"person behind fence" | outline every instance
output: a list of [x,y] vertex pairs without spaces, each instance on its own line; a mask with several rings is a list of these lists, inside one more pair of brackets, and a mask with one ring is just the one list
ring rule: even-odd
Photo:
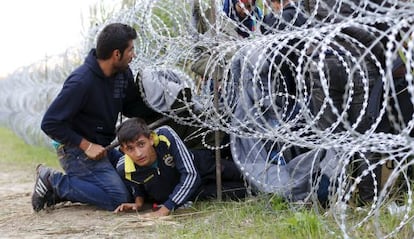
[[[286,46],[279,49],[274,43],[268,52],[269,56],[268,59],[272,59],[270,70],[273,76],[280,81],[277,85],[276,92],[285,92],[292,96],[295,96],[297,93],[295,68],[299,67],[298,59],[305,43],[304,41],[299,38],[288,39]],[[264,16],[263,23],[261,26],[261,31],[264,35],[273,34],[280,34],[304,28],[307,18],[297,2],[293,0],[266,0],[266,4],[270,7],[271,11]],[[281,99],[285,97],[276,96],[276,104],[280,106],[285,105],[285,101],[289,102],[288,112],[287,116],[291,117],[297,113],[299,107],[295,102],[294,98]],[[278,49],[275,52],[274,49]]]
[[[225,0],[223,4],[223,11],[227,17],[231,19],[230,24],[224,24],[218,29],[221,33],[230,37],[225,41],[230,40],[246,38],[250,37],[257,27],[258,23],[262,21],[263,16],[263,12],[256,4],[256,0]],[[215,46],[209,49],[204,46],[197,46],[195,49],[195,59],[191,65],[191,69],[197,76],[199,83],[204,85],[206,92],[211,92],[213,89],[212,79],[217,79],[220,81],[225,77],[223,77],[225,65],[230,61],[234,54],[234,50],[226,50],[225,55],[222,49],[218,50]],[[201,11],[200,0],[195,0],[193,6],[193,15],[192,22],[198,33],[210,36],[211,32],[210,32],[213,21],[211,18],[211,8],[207,9],[204,14]],[[199,42],[197,37],[194,38]],[[213,59],[216,64],[213,64]]]
[[[157,217],[169,215],[176,208],[198,199],[215,198],[217,193],[215,172],[216,168],[214,154],[209,150],[188,150],[175,132],[168,126],[162,126],[152,131],[141,118],[130,118],[118,126],[117,133],[120,149],[126,154],[118,161],[117,171],[124,179],[127,186],[131,191],[134,201],[120,204],[113,212],[118,212],[143,209],[144,201],[149,201],[161,206],[157,210],[144,215],[148,217]],[[233,161],[222,160],[222,175],[223,197],[231,199],[245,198],[247,192],[241,174]]]
[[294,0],[266,0],[266,4],[270,7],[271,11],[264,16],[263,20],[263,24],[261,24],[260,29],[263,34],[277,33],[277,31],[288,30],[295,30],[295,28],[299,28],[304,25],[307,19],[299,4]]
[[228,17],[235,21],[238,25],[236,30],[239,35],[244,38],[251,36],[251,33],[255,31],[257,26],[257,22],[261,20],[263,16],[262,10],[256,5],[256,0],[225,0],[223,4],[223,10]]
[[[371,23],[360,23],[342,26],[330,43],[325,43],[321,40],[310,52],[315,60],[321,59],[319,50],[328,47],[321,53],[325,56],[323,60],[311,66],[309,81],[312,85],[311,100],[311,110],[313,114],[322,116],[317,121],[318,127],[325,132],[329,131],[335,133],[346,131],[357,137],[367,132],[375,123],[380,114],[380,110],[382,91],[382,82],[379,67],[384,66],[385,60],[385,50],[378,37],[365,24]],[[380,156],[372,151],[355,153],[353,164],[355,166],[354,177],[361,176],[358,185],[358,192],[357,203],[362,206],[372,201],[375,197],[376,188],[379,182],[381,172],[378,163]],[[363,13],[354,9],[364,9],[365,5],[357,0],[348,1],[340,5],[334,0],[306,0],[305,5],[308,12],[312,14],[316,13],[314,20],[319,24],[327,22],[331,24],[338,24],[345,19],[350,19]],[[358,64],[353,63],[354,59],[358,59]],[[332,104],[327,103],[329,98]]]
[[96,48],[91,49],[83,64],[72,72],[64,83],[62,88],[45,113],[41,123],[42,130],[54,140],[60,163],[65,172],[65,174],[40,164],[36,169],[37,175],[31,201],[34,211],[38,211],[62,201],[68,201],[84,203],[96,206],[100,208],[112,211],[120,204],[130,200],[130,194],[115,169],[116,162],[123,155],[118,151],[104,149],[115,139],[115,127],[120,112],[128,117],[131,117],[138,114],[142,117],[150,117],[154,112],[150,109],[142,110],[143,102],[139,95],[129,64],[135,56],[133,40],[137,38],[137,31],[130,26],[120,23],[113,23],[104,27],[98,36]]

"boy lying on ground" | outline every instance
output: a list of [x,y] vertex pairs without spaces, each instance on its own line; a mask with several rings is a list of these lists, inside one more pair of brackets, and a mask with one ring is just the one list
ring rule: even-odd
[[[117,171],[125,181],[136,201],[129,203],[124,203],[118,206],[114,212],[133,210],[142,210],[145,200],[160,204],[159,210],[143,215],[147,217],[154,217],[167,216],[172,211],[190,201],[212,198],[216,196],[215,160],[213,150],[188,150],[182,141],[170,127],[163,126],[151,132],[144,120],[138,118],[130,118],[122,123],[117,129],[117,135],[120,145],[120,149],[126,154],[118,161]],[[233,161],[222,160],[222,188],[224,198],[236,199],[246,197],[246,188],[240,172]]]

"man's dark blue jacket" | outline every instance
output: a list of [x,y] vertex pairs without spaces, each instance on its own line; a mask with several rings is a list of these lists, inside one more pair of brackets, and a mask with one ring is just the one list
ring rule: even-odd
[[119,73],[112,77],[106,77],[99,66],[96,56],[96,52],[93,48],[86,58],[84,63],[70,74],[57,97],[48,108],[42,120],[41,127],[44,132],[50,137],[60,143],[71,146],[79,146],[82,138],[86,138],[88,141],[105,146],[111,143],[115,137],[115,128],[119,113],[121,112],[128,117],[137,116],[144,118],[154,115],[156,113],[146,106],[138,92],[138,87],[135,85],[133,75],[130,69],[124,72]]

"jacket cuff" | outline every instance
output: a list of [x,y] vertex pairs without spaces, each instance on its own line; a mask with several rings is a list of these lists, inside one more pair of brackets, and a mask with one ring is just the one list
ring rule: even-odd
[[171,211],[175,209],[176,205],[173,201],[169,199],[170,200],[165,201],[163,205]]

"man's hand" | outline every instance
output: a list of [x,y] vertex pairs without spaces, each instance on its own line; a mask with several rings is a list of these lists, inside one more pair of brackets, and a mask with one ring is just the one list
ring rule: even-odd
[[138,204],[137,206],[135,203],[123,203],[114,210],[114,213],[122,212],[127,211],[135,211],[139,210]]
[[105,157],[107,152],[105,148],[100,145],[96,144],[90,142],[83,138],[79,146],[84,152],[86,156],[90,159],[94,160],[98,160],[104,157]]
[[91,143],[91,146],[88,146],[87,150],[84,151],[88,158],[94,160],[98,160],[106,156],[106,149],[100,145]]
[[142,216],[142,217],[147,218],[157,218],[165,216],[168,216],[170,214],[170,210],[164,206],[161,206],[158,210],[153,212],[147,213],[143,215]]

